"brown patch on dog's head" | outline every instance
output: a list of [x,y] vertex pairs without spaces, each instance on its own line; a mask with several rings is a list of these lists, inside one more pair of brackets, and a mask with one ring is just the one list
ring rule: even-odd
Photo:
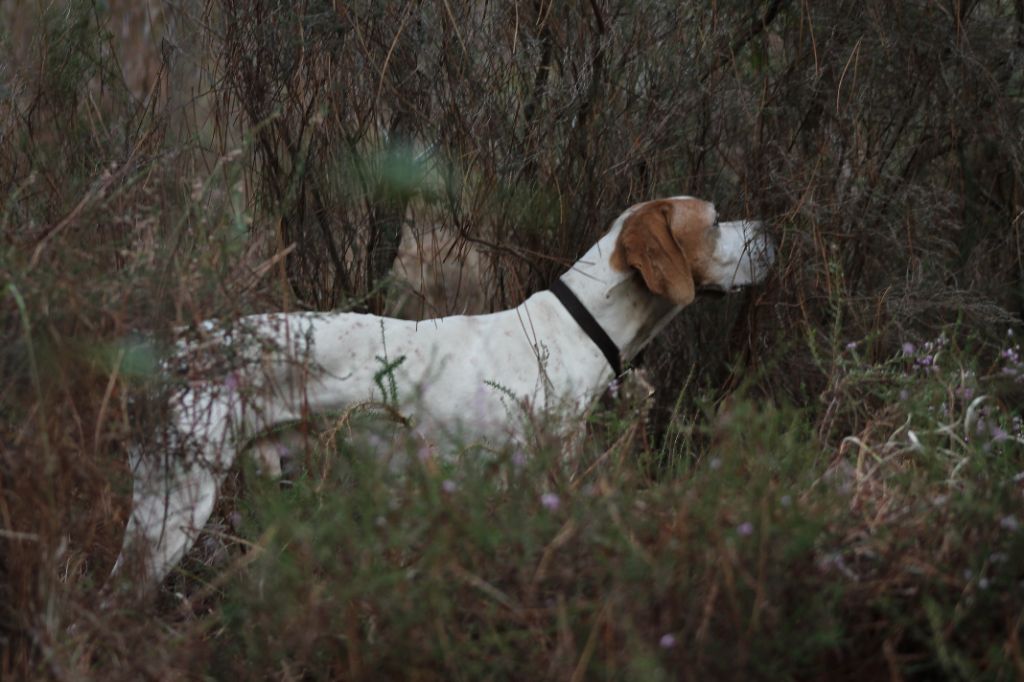
[[695,199],[668,199],[649,202],[640,206],[625,220],[610,261],[613,268],[623,271],[633,267],[639,271],[648,289],[678,305],[685,306],[693,301],[697,284],[701,279],[702,265],[714,246],[710,229],[715,223],[715,210],[710,203]]

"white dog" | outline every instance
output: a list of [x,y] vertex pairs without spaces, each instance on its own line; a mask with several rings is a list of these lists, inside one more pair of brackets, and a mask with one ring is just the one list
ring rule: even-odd
[[455,432],[472,440],[499,443],[525,438],[527,424],[510,409],[510,399],[536,410],[555,410],[569,418],[581,417],[620,369],[620,362],[634,357],[703,288],[729,291],[761,281],[774,258],[773,246],[755,222],[719,223],[713,205],[695,198],[679,197],[634,205],[617,218],[608,233],[549,290],[536,293],[515,309],[479,316],[454,316],[418,322],[351,313],[264,314],[245,318],[230,331],[209,324],[211,343],[185,347],[184,359],[204,352],[231,369],[201,368],[201,377],[173,395],[164,455],[135,457],[133,507],[117,572],[130,546],[141,552],[152,580],[161,580],[186,553],[212,512],[221,480],[239,452],[251,445],[275,468],[274,441],[255,439],[277,426],[371,402],[389,404],[429,438]]

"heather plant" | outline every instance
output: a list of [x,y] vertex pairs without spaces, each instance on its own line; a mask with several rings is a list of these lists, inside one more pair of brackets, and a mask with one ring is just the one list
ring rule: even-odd
[[[262,678],[399,679],[1013,679],[1024,675],[1020,641],[1024,609],[1022,281],[1024,8],[1010,0],[668,3],[619,1],[506,3],[187,0],[180,3],[0,3],[0,677],[14,679]],[[383,310],[401,230],[445,229],[480,251],[491,310],[515,305],[565,269],[634,201],[684,193],[715,200],[722,216],[766,219],[780,255],[768,283],[740,297],[697,300],[647,350],[645,362],[657,390],[652,414],[598,408],[584,436],[567,438],[555,414],[516,411],[536,427],[520,448],[456,442],[436,453],[390,410],[357,410],[302,429],[302,446],[281,483],[265,479],[246,461],[231,473],[222,507],[179,572],[148,592],[106,583],[128,514],[128,451],[157,441],[178,376],[168,368],[179,338],[203,339],[201,321],[214,318],[229,327],[249,311]],[[390,399],[416,395],[394,379],[398,358],[381,356],[378,381]]]

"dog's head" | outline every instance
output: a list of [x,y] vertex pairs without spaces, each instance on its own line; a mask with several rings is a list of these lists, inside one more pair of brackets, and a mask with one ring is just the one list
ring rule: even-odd
[[720,223],[713,204],[687,196],[643,203],[630,209],[625,218],[611,257],[612,267],[623,272],[631,268],[638,270],[649,290],[681,306],[690,304],[699,290],[730,292],[763,280],[774,259],[774,248],[758,221],[741,221]]

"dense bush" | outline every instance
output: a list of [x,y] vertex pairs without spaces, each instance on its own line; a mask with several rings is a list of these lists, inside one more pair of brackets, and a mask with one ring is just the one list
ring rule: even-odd
[[[191,1],[169,5],[68,1],[61,6],[0,2],[0,646],[0,676],[68,677],[563,678],[1011,678],[1022,675],[1021,365],[1015,339],[1024,305],[1021,247],[1024,195],[1024,6],[1017,0],[670,3],[599,0],[560,3]],[[262,309],[382,309],[401,226],[449,228],[477,247],[493,273],[493,309],[511,306],[552,281],[632,202],[681,192],[714,200],[725,217],[765,217],[781,249],[771,281],[741,298],[697,302],[646,353],[659,390],[649,449],[639,454],[624,446],[637,424],[610,420],[570,479],[552,443],[538,445],[525,465],[514,451],[452,469],[416,468],[402,478],[375,464],[360,439],[323,443],[288,491],[240,476],[238,501],[156,600],[100,592],[125,524],[125,444],[147,438],[161,418],[159,361],[179,326]]]

